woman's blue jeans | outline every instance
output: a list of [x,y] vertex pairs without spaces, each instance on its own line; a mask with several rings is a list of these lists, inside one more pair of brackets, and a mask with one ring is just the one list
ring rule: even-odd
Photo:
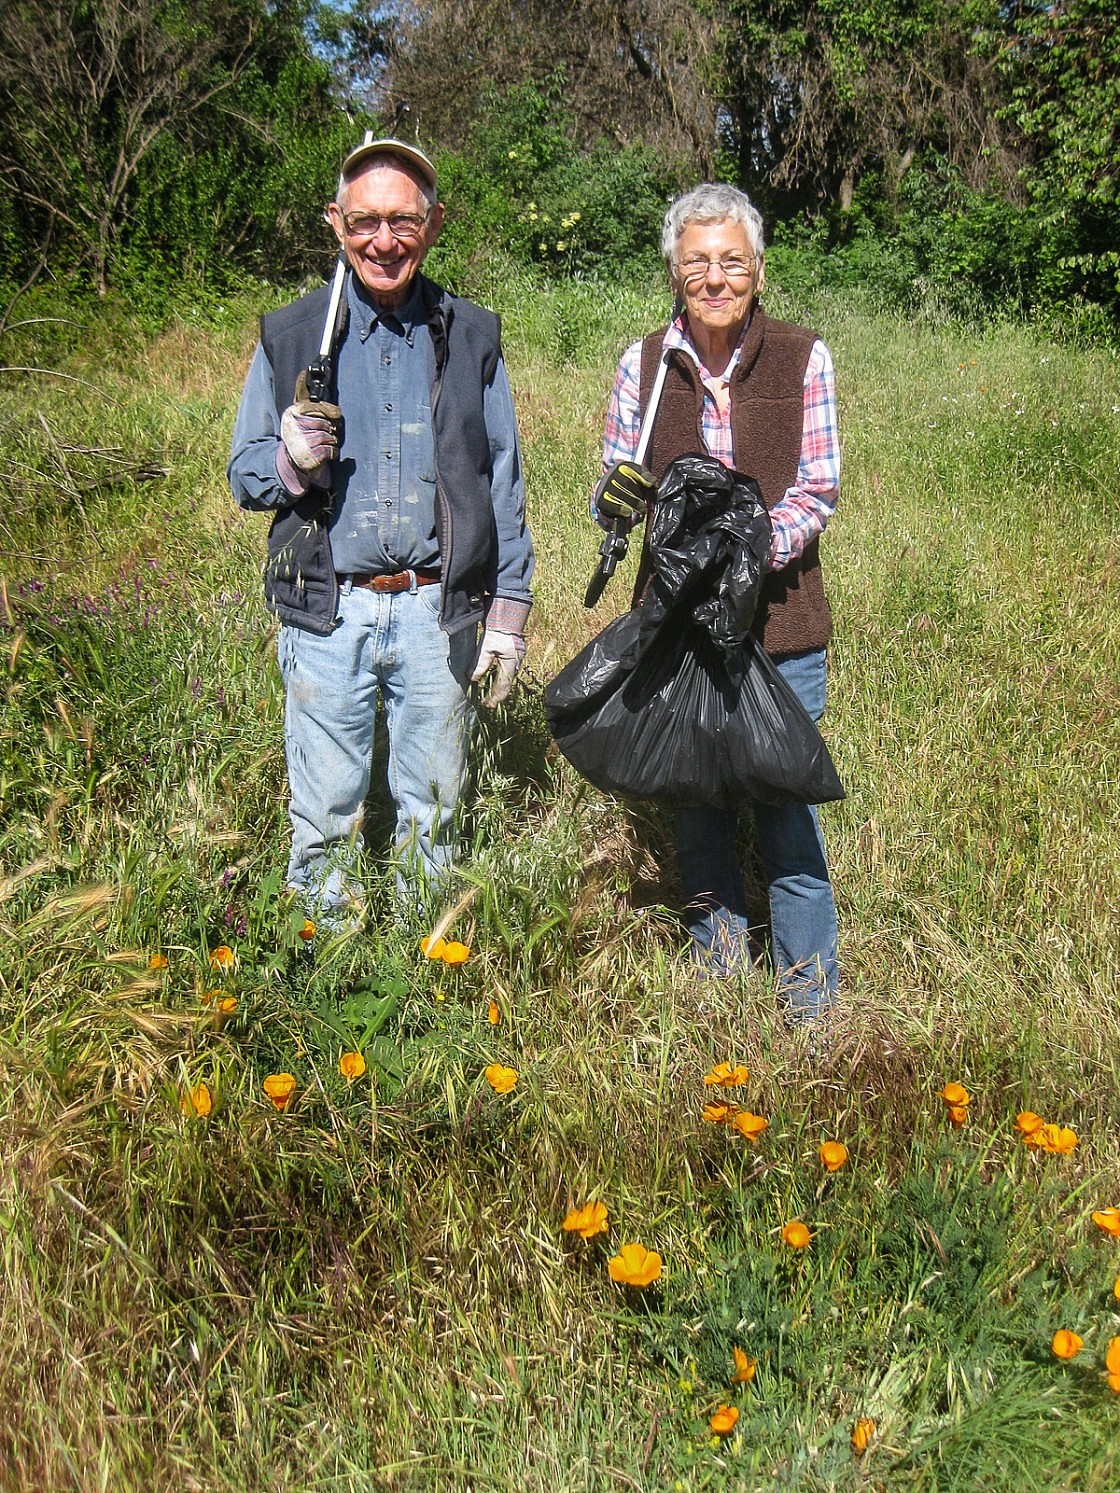
[[[838,988],[837,918],[817,807],[797,804],[779,808],[753,804],[755,841],[767,886],[770,916],[770,951],[777,987],[786,999],[791,1020],[816,1019],[830,1006]],[[738,851],[738,815],[705,806],[675,813],[678,860],[696,964],[723,975],[750,964],[750,926],[744,882]],[[823,715],[826,696],[826,655],[823,649],[775,660],[778,668],[815,722]]]
[[454,854],[455,817],[466,780],[468,747],[473,718],[468,678],[478,646],[474,628],[448,638],[439,627],[440,586],[432,585],[395,594],[380,594],[344,583],[339,600],[340,625],[326,637],[293,626],[282,626],[277,647],[286,691],[285,730],[292,841],[287,881],[320,916],[349,911],[356,888],[353,872],[362,844],[363,803],[369,791],[378,699],[382,703],[388,739],[388,781],[396,812],[395,847],[398,858],[398,888],[405,901],[444,876]]

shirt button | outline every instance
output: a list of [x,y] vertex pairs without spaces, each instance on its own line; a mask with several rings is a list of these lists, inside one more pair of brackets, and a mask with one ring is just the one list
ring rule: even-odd
[[387,403],[384,407],[386,412],[392,412],[393,407],[392,403]]

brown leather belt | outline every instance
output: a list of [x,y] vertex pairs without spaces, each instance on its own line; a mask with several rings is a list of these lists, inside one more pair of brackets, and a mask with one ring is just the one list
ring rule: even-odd
[[417,587],[437,584],[441,577],[437,574],[427,573],[406,570],[395,573],[371,575],[363,574],[353,574],[346,577],[354,587],[363,587],[378,593],[398,593],[411,590],[414,582]]

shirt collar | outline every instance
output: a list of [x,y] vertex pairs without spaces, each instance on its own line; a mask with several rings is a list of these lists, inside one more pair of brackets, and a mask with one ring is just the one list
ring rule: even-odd
[[408,345],[412,346],[417,327],[427,324],[419,284],[419,276],[415,276],[408,300],[400,307],[389,310],[379,309],[355,275],[348,276],[349,284],[348,296],[351,322],[361,341],[365,341],[380,323],[395,335],[403,335]]
[[[682,310],[672,321],[667,329],[663,342],[664,351],[680,350],[693,361],[704,378],[712,382],[716,377],[704,365],[691,339],[687,312]],[[729,382],[740,361],[743,347],[751,319],[749,315],[731,358],[723,374],[718,376],[724,382]]]

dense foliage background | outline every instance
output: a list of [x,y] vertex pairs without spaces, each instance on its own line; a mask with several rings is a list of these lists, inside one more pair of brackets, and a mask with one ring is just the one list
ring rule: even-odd
[[323,271],[331,251],[320,217],[342,152],[367,126],[413,134],[438,160],[450,216],[440,271],[460,289],[483,290],[503,265],[534,270],[541,280],[572,275],[638,279],[648,270],[666,195],[707,176],[737,181],[759,201],[775,242],[789,249],[786,274],[872,291],[893,306],[936,295],[957,311],[1034,310],[1078,332],[1109,334],[1120,316],[1120,262],[1115,229],[1120,157],[1120,41],[1107,0],[1062,0],[1050,5],[977,0],[710,0],[689,9],[660,0],[581,0],[561,8],[535,0],[434,0],[420,8],[299,0],[228,0],[193,11],[178,0],[51,0],[7,6],[0,16],[0,306],[32,282],[150,301],[221,296],[252,278],[290,284]]

